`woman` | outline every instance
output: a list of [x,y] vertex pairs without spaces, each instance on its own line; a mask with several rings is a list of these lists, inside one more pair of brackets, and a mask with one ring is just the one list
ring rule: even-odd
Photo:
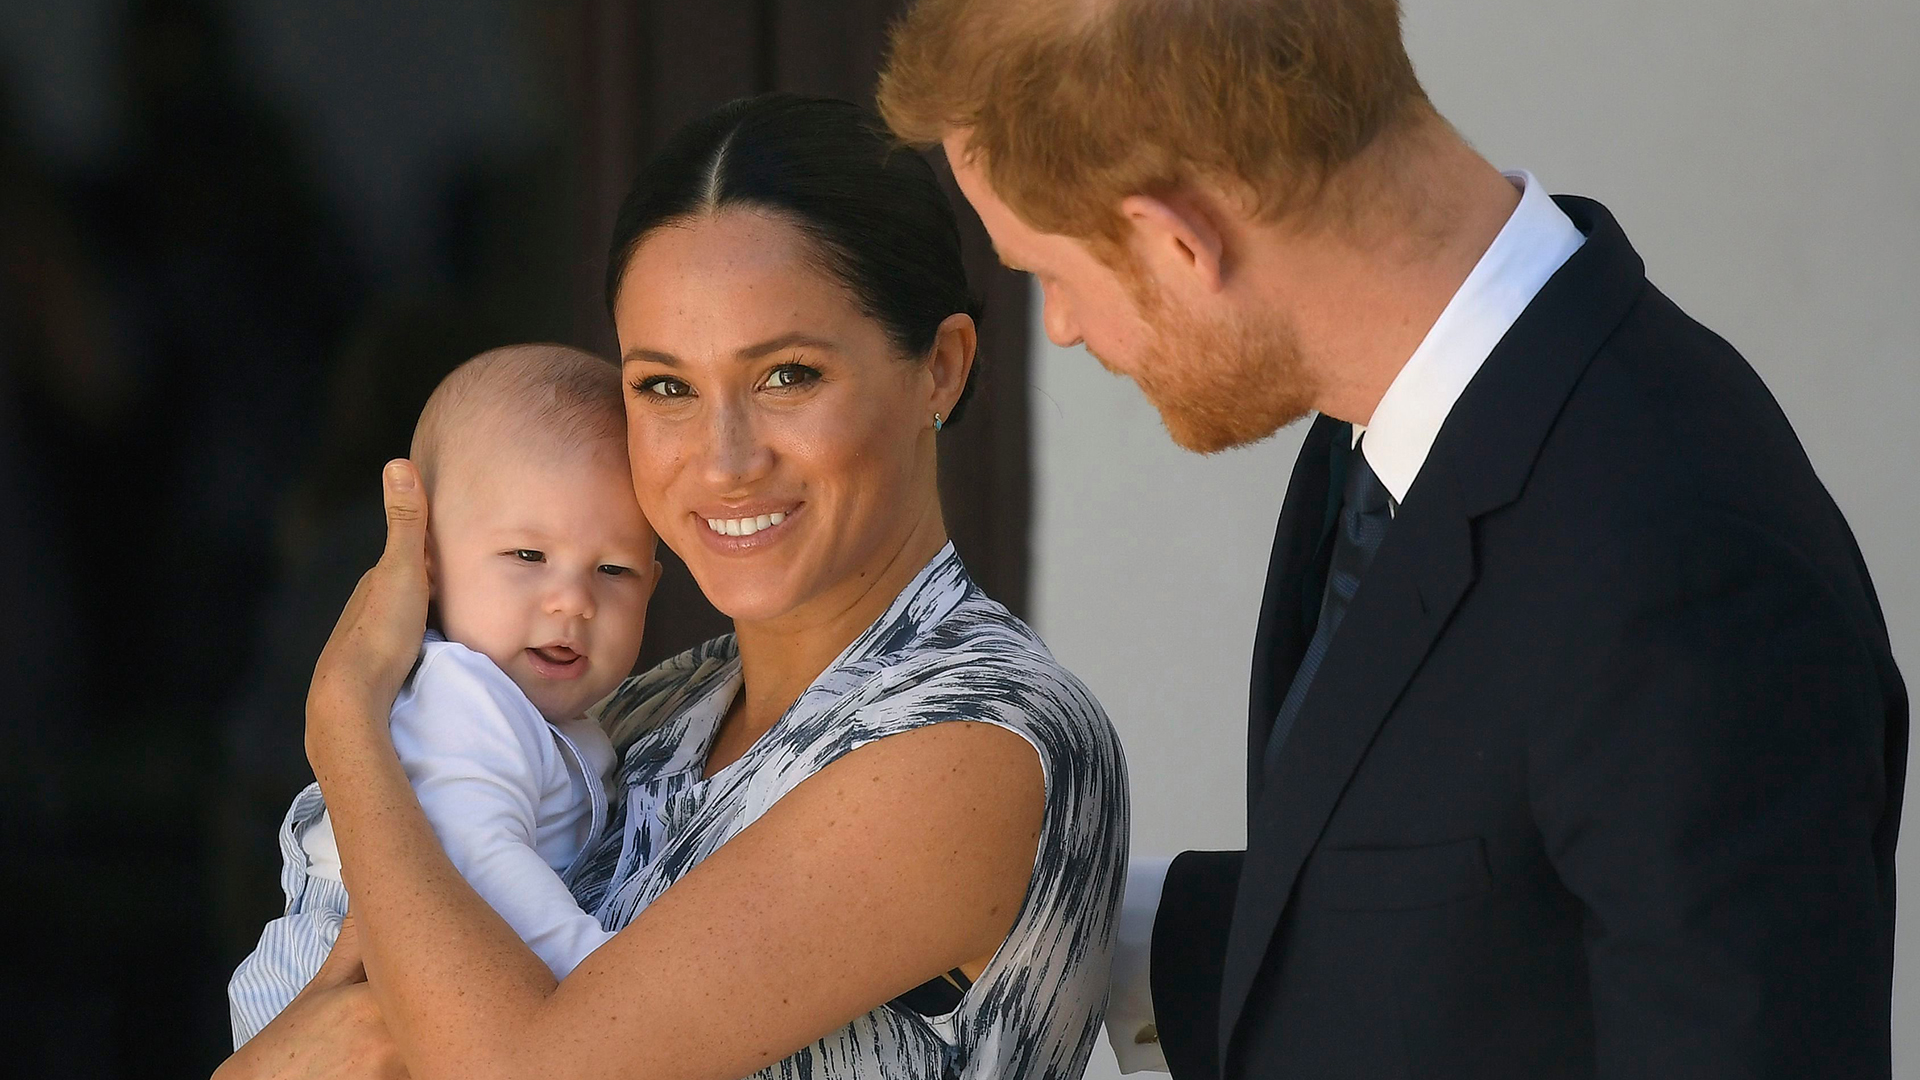
[[616,779],[625,804],[572,885],[584,906],[620,932],[560,984],[449,867],[396,763],[384,720],[415,653],[425,615],[424,508],[406,462],[388,467],[389,549],[350,603],[316,670],[308,708],[308,750],[332,813],[357,920],[310,989],[222,1069],[222,1076],[590,1076],[1076,1077],[1098,1029],[1125,860],[1126,804],[1121,752],[1099,707],[1026,628],[971,584],[946,539],[936,485],[936,433],[963,410],[976,341],[952,213],[924,160],[890,146],[860,110],[844,103],[772,95],[731,105],[683,130],[638,179],[616,222],[607,293],[623,351],[633,478],[643,510],[737,630],[628,683],[603,712],[624,758]]

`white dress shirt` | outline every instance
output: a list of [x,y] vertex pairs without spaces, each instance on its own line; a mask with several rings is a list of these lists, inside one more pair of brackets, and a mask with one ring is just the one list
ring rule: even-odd
[[[1517,208],[1385,392],[1367,425],[1354,425],[1354,444],[1365,434],[1364,455],[1397,507],[1406,501],[1446,417],[1483,363],[1544,285],[1586,239],[1533,176],[1525,171],[1505,174],[1522,193]],[[1107,1020],[1109,1038],[1122,1072],[1168,1071],[1158,1039],[1150,985],[1150,947],[1154,921],[1171,858],[1134,856],[1131,864],[1119,925]]]

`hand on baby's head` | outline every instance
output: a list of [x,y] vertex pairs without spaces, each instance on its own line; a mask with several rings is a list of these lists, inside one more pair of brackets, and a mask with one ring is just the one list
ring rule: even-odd
[[631,672],[640,651],[646,606],[657,577],[654,534],[634,499],[625,451],[624,411],[617,368],[590,354],[558,346],[536,345],[496,349],[462,365],[436,390],[422,414],[412,450],[430,497],[430,561],[438,626],[448,638],[486,655],[507,674],[550,721],[576,717],[613,690]]

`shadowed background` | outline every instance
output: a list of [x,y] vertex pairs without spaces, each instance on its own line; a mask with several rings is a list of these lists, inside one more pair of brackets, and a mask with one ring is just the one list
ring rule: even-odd
[[[18,933],[0,968],[8,1058],[30,1076],[204,1077],[228,1047],[224,980],[280,906],[274,833],[290,797],[310,778],[299,743],[305,682],[339,607],[381,544],[378,466],[405,451],[417,412],[439,377],[469,355],[506,341],[553,340],[614,352],[601,289],[611,217],[643,157],[680,124],[733,97],[779,88],[869,101],[892,3],[878,0],[564,0],[79,0],[0,6],[0,543],[0,703],[0,888]],[[943,436],[943,490],[954,540],[983,586],[1018,610],[1024,606],[1027,532],[1026,284],[995,265],[974,220],[962,213],[975,287],[987,302],[978,390],[965,422]],[[665,549],[668,574],[653,604],[644,665],[727,628]]]

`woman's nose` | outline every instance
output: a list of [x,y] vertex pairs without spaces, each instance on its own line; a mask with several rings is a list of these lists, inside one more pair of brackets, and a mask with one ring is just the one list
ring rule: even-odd
[[705,470],[708,482],[716,491],[729,492],[744,488],[766,475],[772,465],[772,453],[759,436],[750,407],[728,404],[712,410],[705,451]]

